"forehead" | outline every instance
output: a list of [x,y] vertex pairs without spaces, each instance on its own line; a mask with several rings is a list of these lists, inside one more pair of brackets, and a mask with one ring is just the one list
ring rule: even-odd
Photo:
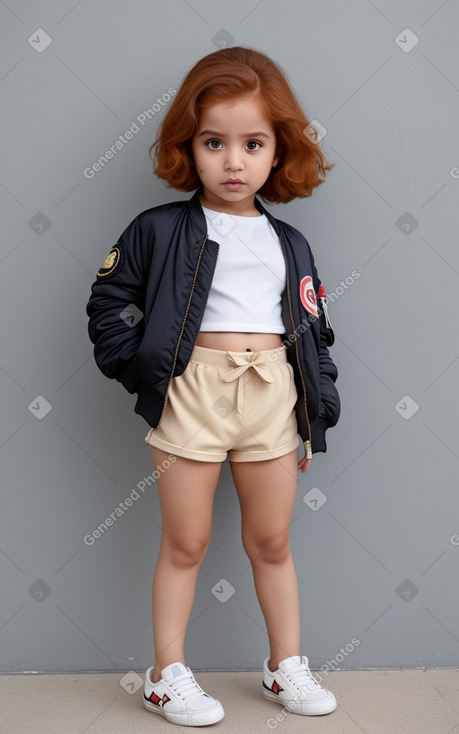
[[198,132],[205,127],[211,127],[223,131],[223,129],[233,132],[255,130],[266,130],[266,132],[272,132],[273,130],[269,120],[266,116],[261,104],[253,98],[236,98],[215,103],[210,106],[200,109],[199,118]]

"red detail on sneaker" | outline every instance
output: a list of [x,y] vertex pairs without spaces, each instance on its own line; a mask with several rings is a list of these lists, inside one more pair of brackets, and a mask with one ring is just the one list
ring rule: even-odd
[[274,680],[271,688],[272,692],[278,695],[280,691],[281,691],[285,690],[278,684],[276,680]]
[[149,700],[154,704],[162,708],[165,704],[166,703],[171,700],[165,693],[161,699],[154,691],[153,691],[150,696]]

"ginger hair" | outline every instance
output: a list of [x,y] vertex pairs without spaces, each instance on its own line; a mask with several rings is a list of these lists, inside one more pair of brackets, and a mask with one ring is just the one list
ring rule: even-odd
[[167,185],[181,191],[191,192],[201,187],[201,183],[194,164],[191,149],[191,141],[198,128],[200,110],[224,100],[245,98],[254,99],[260,104],[276,135],[276,153],[279,157],[279,161],[258,193],[268,204],[286,203],[298,197],[302,198],[310,196],[315,188],[323,183],[326,174],[334,165],[327,162],[321,149],[308,128],[310,123],[301,108],[282,70],[266,55],[254,49],[239,46],[219,50],[204,57],[194,65],[188,73],[160,126],[157,137],[149,150],[156,176],[166,181]]

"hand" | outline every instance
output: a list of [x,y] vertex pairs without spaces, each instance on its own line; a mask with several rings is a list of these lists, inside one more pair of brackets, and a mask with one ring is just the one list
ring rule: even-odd
[[312,459],[306,459],[306,457],[302,457],[304,458],[298,462],[298,469],[300,469],[304,473],[308,470],[312,462]]
[[312,459],[307,459],[306,456],[306,451],[305,454],[303,458],[298,462],[298,469],[302,471],[302,473],[305,473],[309,468],[312,462]]

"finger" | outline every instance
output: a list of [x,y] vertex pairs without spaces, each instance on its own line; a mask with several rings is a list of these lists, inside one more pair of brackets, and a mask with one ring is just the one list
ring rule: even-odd
[[303,462],[302,473],[306,472],[309,468],[312,462],[312,460],[310,459],[304,459]]

